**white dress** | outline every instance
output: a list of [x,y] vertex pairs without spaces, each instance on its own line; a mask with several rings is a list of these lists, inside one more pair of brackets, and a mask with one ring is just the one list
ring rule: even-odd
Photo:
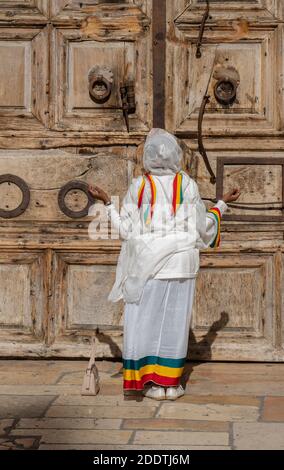
[[[171,211],[172,191],[174,175],[153,176],[157,193],[157,198],[151,226],[146,226],[144,214],[150,201],[149,194],[145,196],[146,204],[138,210],[137,197],[142,180],[141,176],[133,181],[125,198],[119,215],[113,205],[108,207],[109,218],[117,229],[123,242],[117,270],[116,282],[109,297],[111,301],[125,300],[123,358],[124,390],[142,390],[147,382],[153,382],[162,386],[178,386],[186,360],[192,307],[194,298],[195,282],[199,269],[199,249],[209,247],[216,236],[218,229],[216,221],[212,214],[207,212],[204,204],[200,197],[196,183],[184,173],[183,182],[184,201],[173,218]],[[215,205],[222,215],[228,206],[221,200]],[[162,231],[166,223],[166,234]],[[165,217],[161,220],[161,211]],[[188,210],[181,210],[182,206]]]

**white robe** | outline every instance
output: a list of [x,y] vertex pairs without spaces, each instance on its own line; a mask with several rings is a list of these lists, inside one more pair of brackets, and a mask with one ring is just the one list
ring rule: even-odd
[[[133,180],[125,197],[119,214],[114,205],[108,206],[108,214],[114,227],[118,230],[120,237],[123,241],[117,267],[116,280],[108,299],[114,303],[122,299],[128,303],[139,303],[145,283],[151,278],[162,279],[195,278],[199,270],[199,249],[209,247],[217,233],[217,225],[214,216],[207,212],[205,205],[200,197],[197,184],[183,171],[183,201],[174,217],[171,212],[173,192],[173,182],[175,175],[152,176],[155,182],[157,193],[157,198],[151,225],[145,223],[144,214],[149,206],[150,198],[150,191],[146,191],[143,200],[143,207],[138,208],[138,194],[142,181],[142,176]],[[224,201],[218,201],[216,205],[222,214],[228,209]]]

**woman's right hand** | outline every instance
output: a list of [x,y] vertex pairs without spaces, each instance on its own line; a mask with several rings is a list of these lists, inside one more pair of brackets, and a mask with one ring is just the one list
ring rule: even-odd
[[107,204],[109,202],[111,202],[111,200],[107,193],[102,189],[97,186],[95,186],[89,185],[88,188],[89,191],[92,196],[96,199],[101,201],[105,204]]

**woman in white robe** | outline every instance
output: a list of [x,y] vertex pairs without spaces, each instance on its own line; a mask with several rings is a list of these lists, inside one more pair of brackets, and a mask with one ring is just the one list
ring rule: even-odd
[[196,278],[199,270],[199,252],[200,248],[218,247],[220,243],[220,227],[221,217],[227,209],[227,202],[237,201],[240,193],[238,189],[233,190],[222,198],[209,212],[200,197],[197,185],[181,168],[183,155],[182,150],[174,136],[161,129],[152,129],[147,138],[144,149],[143,162],[145,174],[133,180],[124,199],[120,213],[116,209],[109,197],[103,190],[97,187],[89,187],[92,195],[105,203],[111,223],[117,230],[122,241],[122,247],[118,263],[115,283],[109,297],[109,301],[116,302],[123,298],[125,304],[124,327],[123,362],[124,390],[141,390],[146,396],[159,400],[167,399],[174,400],[185,393],[180,382],[186,360],[189,333]]

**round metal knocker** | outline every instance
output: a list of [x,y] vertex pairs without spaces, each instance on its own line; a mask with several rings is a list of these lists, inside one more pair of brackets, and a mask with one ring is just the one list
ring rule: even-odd
[[0,209],[0,217],[8,219],[17,217],[24,213],[29,205],[30,199],[30,190],[26,182],[18,176],[10,174],[5,174],[0,176],[0,184],[5,183],[11,183],[17,186],[21,190],[22,194],[22,200],[20,204],[16,209],[10,210]]
[[88,75],[89,87],[89,93],[92,100],[98,104],[102,104],[108,101],[110,97],[112,91],[113,81],[113,74],[111,70],[107,67],[94,66],[90,71]]
[[217,82],[214,88],[214,92],[216,100],[221,104],[224,105],[228,105],[226,106],[233,104],[236,99],[237,89],[238,85],[236,81],[229,78],[222,78],[217,81]]
[[[58,195],[58,204],[61,211],[67,216],[74,219],[83,218],[88,216],[89,208],[94,204],[95,200],[89,192],[88,187],[89,186],[86,182],[80,181],[72,181],[67,183],[64,187],[62,187]],[[88,203],[82,210],[78,211],[74,211],[68,208],[65,202],[66,195],[72,190],[76,190],[81,191],[85,193],[88,199]]]

